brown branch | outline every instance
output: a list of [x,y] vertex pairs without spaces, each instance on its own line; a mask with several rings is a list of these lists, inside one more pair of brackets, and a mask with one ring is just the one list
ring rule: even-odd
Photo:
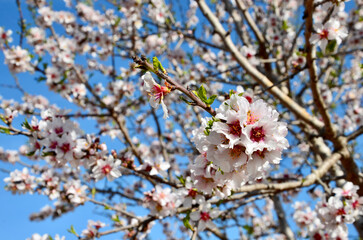
[[91,202],[97,205],[99,205],[112,210],[122,214],[123,215],[127,216],[128,217],[138,219],[138,217],[133,214],[123,210],[124,209],[116,208],[115,208],[107,204],[108,203],[101,202],[91,198],[87,198],[87,201]]
[[18,9],[20,20],[20,31],[19,46],[22,47],[24,37],[25,33],[24,31],[26,26],[25,27],[25,22],[22,11],[20,3],[20,0],[16,0],[16,4]]
[[[257,25],[249,13],[247,8],[242,0],[236,0],[237,5],[251,29],[259,43],[259,47],[260,55],[261,55],[263,59],[268,59],[268,55],[266,47],[267,42],[262,33],[259,29]],[[272,70],[271,65],[267,62],[266,61],[264,65],[266,70],[266,71],[271,72]]]
[[355,139],[361,135],[363,134],[363,128],[362,126],[360,127],[356,130],[347,136],[346,137],[348,142]]
[[305,2],[305,10],[307,16],[305,24],[305,41],[307,54],[306,59],[307,64],[309,72],[310,80],[310,86],[316,107],[322,118],[325,126],[325,135],[328,139],[332,139],[336,137],[337,132],[332,123],[330,119],[331,119],[327,110],[327,107],[324,102],[318,87],[318,82],[319,80],[317,74],[317,67],[315,63],[316,53],[315,48],[310,42],[310,37],[313,30],[313,20],[314,0],[309,0]]
[[[261,190],[270,190],[274,192],[279,192],[299,188],[310,186],[316,183],[320,177],[320,180],[335,163],[343,157],[346,157],[350,155],[349,151],[346,149],[341,149],[333,154],[328,158],[324,160],[323,164],[317,169],[306,177],[299,181],[294,181],[282,183],[264,184],[263,183],[243,186],[235,192],[251,192]],[[231,196],[231,198],[239,198],[238,194]]]
[[291,111],[299,118],[318,130],[323,129],[323,123],[309,114],[304,108],[299,105],[277,87],[272,85],[274,84],[265,75],[260,72],[253,66],[249,62],[245,57],[243,57],[236,47],[218,19],[213,13],[205,2],[204,0],[197,0],[199,7],[206,18],[207,18],[214,28],[214,29],[220,36],[229,50],[237,61],[245,70],[249,74],[253,77],[253,79],[265,88],[272,88],[268,91],[279,100],[282,104]]
[[284,234],[287,240],[293,240],[295,239],[294,234],[291,229],[286,219],[286,215],[282,205],[281,202],[280,197],[277,195],[273,195],[272,198],[277,216],[278,218],[278,226],[280,233]]

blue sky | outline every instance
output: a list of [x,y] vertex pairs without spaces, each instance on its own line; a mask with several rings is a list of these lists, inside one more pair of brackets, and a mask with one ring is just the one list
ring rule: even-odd
[[[2,179],[8,176],[6,172],[0,171],[0,235],[2,239],[23,240],[29,237],[34,233],[44,234],[48,233],[54,236],[57,232],[62,236],[66,236],[66,240],[77,239],[66,231],[73,224],[78,234],[86,227],[88,219],[97,220],[108,222],[104,216],[97,214],[98,211],[94,211],[93,205],[88,203],[84,206],[79,207],[73,212],[67,214],[53,221],[49,219],[41,222],[33,222],[29,221],[29,215],[34,212],[38,211],[44,206],[48,204],[52,206],[52,203],[45,196],[33,195],[13,195],[3,189],[5,185]],[[48,89],[44,83],[37,83],[33,80],[34,76],[19,74],[18,76],[20,83],[26,90],[32,94],[41,94],[49,98],[50,102],[61,106],[71,107],[72,106],[59,96],[54,94],[47,93]],[[14,32],[13,36],[14,40],[13,44],[18,42],[15,32],[19,29],[17,23],[19,19],[14,0],[0,0],[0,25],[6,29],[12,29]],[[20,145],[26,143],[26,138],[12,137],[0,134],[0,145],[6,149],[18,149]],[[6,67],[3,63],[3,56],[1,53],[0,58],[0,84],[5,84],[14,85],[13,78]],[[11,98],[18,99],[22,96],[18,91],[13,89],[0,87],[0,95],[7,100]],[[0,161],[0,169],[6,169],[11,170],[23,168],[19,165],[11,166]],[[106,240],[120,239],[120,234],[115,234],[102,238]],[[84,120],[81,127],[92,128],[94,123]],[[53,3],[63,5],[63,1],[57,0]],[[161,228],[153,230],[156,234]]]
[[[9,192],[4,190],[5,185],[3,179],[9,175],[1,170],[0,172],[0,231],[1,239],[18,240],[24,240],[29,237],[34,233],[44,234],[48,233],[54,236],[57,232],[62,236],[66,236],[66,239],[77,239],[66,230],[73,224],[78,233],[87,227],[87,219],[106,221],[105,217],[96,214],[93,210],[93,205],[88,203],[84,206],[79,207],[73,212],[67,214],[53,221],[49,219],[39,222],[32,222],[28,219],[30,214],[38,211],[47,204],[52,206],[52,202],[48,200],[46,196],[41,196],[37,194],[31,195],[27,194],[21,196],[17,195],[13,195]],[[18,44],[18,40],[16,32],[20,29],[17,24],[18,16],[15,0],[0,0],[0,25],[6,29],[13,29],[13,45]],[[65,106],[69,107],[72,106],[59,96],[54,94],[47,94],[48,90],[44,83],[38,83],[33,80],[34,76],[22,74],[18,74],[18,78],[20,83],[26,91],[32,94],[41,94],[47,97],[51,102],[60,106]],[[12,137],[0,134],[0,145],[5,149],[18,149],[20,145],[25,143],[27,139],[20,137]],[[0,61],[0,84],[14,85],[14,81],[6,66],[3,63],[3,54],[1,54]],[[15,89],[0,87],[0,95],[5,99],[19,99],[21,96],[20,92]],[[0,161],[0,169],[6,169],[11,170],[18,169],[22,169],[21,165],[10,166]],[[117,233],[104,239],[111,240],[117,238]],[[63,1],[53,1],[60,2],[63,6]],[[86,124],[86,120],[81,124]],[[92,123],[87,126],[92,127]],[[23,5],[25,1],[21,1]]]

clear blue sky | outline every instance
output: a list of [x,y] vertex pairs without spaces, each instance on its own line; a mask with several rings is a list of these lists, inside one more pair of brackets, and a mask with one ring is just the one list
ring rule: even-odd
[[[29,215],[34,212],[38,211],[44,206],[48,204],[52,206],[52,203],[44,196],[39,196],[38,194],[21,196],[12,194],[4,190],[5,185],[3,179],[9,175],[1,171],[0,173],[0,238],[5,240],[23,240],[29,237],[34,233],[44,234],[48,233],[54,236],[57,232],[62,236],[66,236],[66,240],[77,239],[66,231],[73,224],[78,233],[86,227],[88,219],[99,220],[109,223],[107,219],[95,212],[92,204],[87,204],[84,206],[77,208],[74,212],[66,214],[60,218],[53,221],[49,219],[41,222],[33,222],[29,221]],[[16,7],[15,0],[0,0],[0,25],[6,29],[12,29],[14,32],[13,37],[16,44],[18,40],[16,32],[19,28],[17,24],[19,19]],[[72,106],[55,94],[47,94],[48,90],[44,83],[36,83],[30,75],[18,75],[21,84],[26,90],[32,94],[41,94],[49,97],[50,102],[55,103],[59,106]],[[10,137],[6,135],[0,134],[0,145],[6,149],[17,149],[26,142],[26,138]],[[3,55],[1,52],[0,57],[0,84],[8,84],[13,85],[14,81],[7,68],[3,63]],[[0,94],[3,98],[8,99],[12,98],[19,99],[21,95],[17,90],[0,87]],[[0,161],[0,169],[6,169],[11,170],[23,168],[19,165],[11,166]],[[107,240],[120,239],[120,234],[115,234],[102,239]],[[53,3],[63,5],[63,1],[57,0]],[[154,233],[159,230],[153,229]],[[88,127],[93,127],[89,124]]]
[[[40,210],[43,206],[48,205],[53,206],[52,202],[48,200],[46,196],[41,196],[37,194],[31,195],[27,194],[21,196],[17,195],[13,195],[9,192],[4,190],[5,185],[3,179],[9,175],[0,170],[0,239],[13,240],[24,240],[29,237],[34,233],[44,234],[48,233],[54,236],[57,232],[62,236],[66,236],[66,239],[76,239],[76,237],[68,233],[67,229],[73,224],[78,233],[87,227],[87,219],[100,220],[106,222],[106,218],[94,212],[92,204],[87,204],[78,208],[73,212],[67,214],[53,221],[49,219],[39,222],[30,222],[29,215]],[[15,0],[0,0],[0,25],[6,29],[13,29],[13,45],[19,44],[16,32],[19,30],[17,23],[19,19]],[[55,94],[47,94],[48,90],[44,83],[38,83],[33,80],[34,76],[21,74],[18,75],[20,83],[26,91],[32,94],[41,94],[49,97],[50,102],[62,107],[66,103],[67,108],[71,105]],[[0,145],[5,149],[18,149],[20,145],[26,143],[26,138],[12,137],[0,133]],[[14,80],[8,70],[7,66],[3,64],[4,58],[2,52],[0,55],[0,84],[14,85]],[[5,99],[14,99],[19,100],[21,94],[16,90],[8,88],[0,87],[0,95]],[[0,161],[0,169],[6,169],[10,170],[19,169],[24,168],[17,164],[14,166],[9,167],[10,165]],[[120,234],[115,234],[106,238],[107,240],[120,239]],[[55,4],[60,3],[64,6],[63,1],[53,1]],[[25,1],[21,1],[23,5]]]

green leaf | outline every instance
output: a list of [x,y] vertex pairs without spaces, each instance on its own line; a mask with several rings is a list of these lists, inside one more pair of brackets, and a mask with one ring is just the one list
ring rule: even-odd
[[216,204],[217,208],[218,207],[223,203],[226,201],[224,199],[220,199]]
[[38,77],[36,80],[37,82],[41,82],[46,80],[46,77],[42,76]]
[[324,56],[322,52],[317,51],[316,54],[318,58],[323,58]]
[[6,125],[7,123],[7,122],[4,116],[2,115],[0,115],[0,120],[2,120]]
[[282,30],[286,31],[289,27],[287,22],[288,21],[284,20],[282,26]]
[[248,225],[244,225],[243,227],[247,232],[248,235],[252,235],[254,231],[253,229],[254,228]]
[[27,152],[26,156],[33,156],[35,153],[35,151],[32,151],[28,153]]
[[49,234],[48,236],[48,240],[53,240],[53,239]]
[[157,57],[153,57],[153,67],[155,71],[161,70],[165,75],[167,73],[166,70],[165,70],[160,62]]
[[93,187],[91,191],[92,197],[93,199],[95,196],[96,192],[96,188]]
[[186,228],[191,230],[194,231],[194,229],[190,223],[189,221],[190,219],[190,215],[189,217],[190,213],[189,212],[183,220],[183,223]]
[[31,131],[33,131],[32,127],[30,126],[27,119],[25,119],[25,121],[20,125],[23,127]]
[[75,230],[73,225],[72,224],[70,229],[67,229],[68,232],[74,234],[75,236],[79,236],[78,235]]
[[198,96],[205,104],[207,100],[206,91],[203,85],[201,85],[198,90],[197,96]]
[[217,97],[217,95],[213,95],[209,98],[208,99],[206,103],[209,105],[212,105],[214,101]]
[[0,126],[0,133],[9,134],[10,134],[10,130],[7,128]]
[[207,126],[204,131],[204,134],[208,136],[210,132],[210,130],[211,130],[214,123],[214,122],[218,122],[221,120],[214,117],[212,117],[212,119],[208,121]]
[[326,51],[327,53],[331,53],[334,52],[335,48],[337,44],[336,40],[331,40],[333,41],[329,41],[328,46],[327,44]]
[[120,222],[119,216],[117,215],[114,216],[114,218],[113,216],[111,220],[115,222]]
[[51,151],[49,152],[42,152],[42,157],[53,156],[57,155],[56,154],[55,152]]
[[181,175],[182,176],[177,176],[177,178],[181,183],[184,187],[185,185],[185,180],[183,176]]
[[235,93],[234,90],[231,89],[229,92],[229,97],[230,97]]
[[121,19],[122,18],[118,17],[115,22],[114,27],[117,27],[121,20]]
[[105,205],[104,209],[107,210],[111,209],[111,207],[107,205]]

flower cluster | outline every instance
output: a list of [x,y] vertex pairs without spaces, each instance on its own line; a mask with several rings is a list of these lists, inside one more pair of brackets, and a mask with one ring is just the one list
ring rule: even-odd
[[164,188],[164,189],[159,185],[156,186],[156,187],[149,192],[144,193],[145,197],[144,198],[144,206],[150,209],[150,213],[151,215],[164,217],[167,216],[172,215],[176,212],[177,208],[181,203],[181,200],[176,193],[172,192],[173,191],[169,188]]
[[337,20],[331,20],[329,21],[323,25],[319,23],[318,24],[317,23],[315,28],[317,33],[312,35],[309,41],[313,44],[319,44],[319,45],[324,53],[329,40],[336,40],[337,45],[339,45],[342,41],[342,39],[347,37],[348,35],[347,29],[344,27],[340,26],[340,22]]
[[[338,2],[340,1],[330,2],[330,1],[322,4],[317,8],[313,15],[314,23],[314,27],[315,33],[311,35],[309,41],[313,44],[317,44],[321,49],[324,54],[329,41],[335,40],[337,45],[341,44],[343,39],[347,37],[348,33],[347,28],[343,25],[347,18],[344,11],[345,6],[344,1]],[[328,13],[331,14],[329,21],[324,21],[327,17]]]
[[348,229],[345,223],[353,223],[359,216],[363,214],[363,197],[361,197],[357,194],[358,186],[354,185],[350,182],[348,182],[341,188],[336,188],[333,190],[334,196],[329,197],[327,201],[324,197],[322,201],[318,202],[314,212],[310,208],[306,208],[304,204],[298,203],[295,204],[295,212],[293,217],[297,224],[302,229],[301,236],[309,236],[313,239],[348,239]]
[[31,238],[27,238],[26,240],[52,240],[50,239],[59,240],[65,240],[65,237],[64,236],[60,237],[57,233],[53,239],[50,235],[47,234],[41,235],[37,233],[33,234]]
[[7,162],[12,163],[18,162],[20,160],[19,153],[17,151],[13,150],[4,150],[1,146],[0,149],[0,160]]
[[216,111],[217,115],[213,118],[205,118],[201,127],[193,132],[194,135],[193,140],[201,155],[196,158],[194,162],[190,167],[192,175],[191,176],[197,189],[207,193],[211,193],[213,189],[221,191],[228,195],[231,189],[235,189],[248,182],[262,178],[271,165],[269,164],[278,164],[281,159],[281,152],[289,146],[288,142],[286,138],[287,132],[286,124],[278,121],[279,114],[269,106],[262,100],[254,100],[250,97],[247,99],[237,94],[232,94],[230,98],[222,103]]
[[96,233],[97,235],[99,229],[106,226],[106,224],[100,221],[96,221],[98,222],[92,220],[88,220],[88,222],[87,229],[86,229],[82,231],[82,235],[86,237],[88,239],[93,239],[96,237]]
[[7,64],[11,72],[16,73],[24,72],[29,71],[33,71],[33,68],[30,62],[31,58],[27,50],[23,49],[19,46],[15,47],[13,47],[10,49],[4,50],[5,60],[5,64]]
[[69,163],[74,167],[84,166],[84,167],[93,171],[91,175],[96,181],[106,177],[110,181],[121,176],[119,169],[121,161],[113,156],[108,154],[107,148],[105,144],[100,143],[98,139],[92,138],[89,134],[85,137],[81,137],[81,130],[78,125],[68,119],[64,118],[62,114],[57,115],[56,111],[50,110],[46,110],[41,113],[42,119],[39,120],[34,116],[30,123],[26,122],[23,124],[24,128],[31,131],[33,137],[30,138],[28,146],[26,146],[25,154],[29,157],[41,154],[50,164],[57,166],[63,166],[67,163]]
[[5,188],[13,193],[27,193],[25,192],[33,193],[34,189],[36,186],[36,178],[33,176],[29,174],[29,170],[27,168],[23,168],[23,170],[22,171],[16,170],[10,173],[10,176],[4,179],[4,180],[7,185]]

